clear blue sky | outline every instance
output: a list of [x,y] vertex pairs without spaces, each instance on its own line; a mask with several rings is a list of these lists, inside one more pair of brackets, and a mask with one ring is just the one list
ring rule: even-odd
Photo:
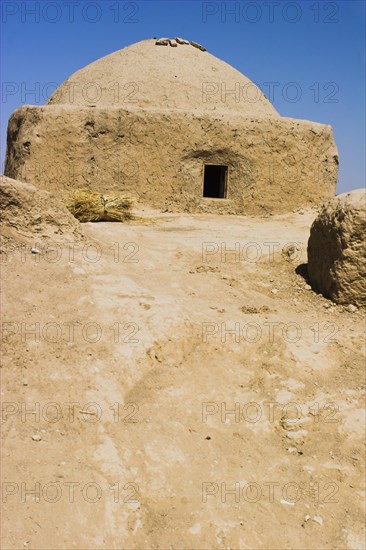
[[1,162],[4,158],[7,121],[11,113],[22,104],[43,104],[54,88],[47,83],[60,83],[75,71],[98,58],[139,40],[156,36],[178,36],[201,43],[214,55],[228,62],[255,82],[268,96],[271,90],[267,83],[272,82],[272,102],[282,116],[312,120],[332,125],[340,156],[339,193],[365,185],[365,1],[290,1],[274,0],[231,2],[170,1],[137,1],[127,2],[108,0],[96,2],[79,0],[41,1],[2,1],[2,70]]

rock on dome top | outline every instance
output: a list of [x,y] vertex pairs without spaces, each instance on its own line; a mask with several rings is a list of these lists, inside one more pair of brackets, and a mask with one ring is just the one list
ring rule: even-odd
[[188,44],[183,39],[171,40],[165,45],[159,45],[157,40],[150,39],[139,42],[99,59],[74,73],[54,92],[48,101],[47,105],[64,104],[83,106],[98,106],[131,107],[150,109],[174,109],[190,111],[212,111],[216,113],[234,112],[255,117],[268,117],[279,116],[276,110],[255,84],[238,71],[223,61],[210,54],[195,43]]

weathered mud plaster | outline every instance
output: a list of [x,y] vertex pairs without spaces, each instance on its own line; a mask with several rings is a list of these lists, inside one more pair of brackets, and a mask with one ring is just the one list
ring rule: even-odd
[[[128,192],[144,203],[162,209],[241,214],[282,213],[301,207],[318,205],[334,196],[338,170],[338,155],[330,126],[301,120],[280,117],[268,100],[251,81],[222,61],[191,46],[166,47],[156,46],[152,39],[131,46],[99,60],[76,73],[56,90],[46,106],[24,106],[14,112],[9,121],[5,172],[7,176],[31,183],[59,195],[71,188],[86,187],[102,192],[113,191]],[[226,198],[203,198],[204,164],[227,165]],[[97,101],[91,106],[90,97],[91,91],[98,94]]]

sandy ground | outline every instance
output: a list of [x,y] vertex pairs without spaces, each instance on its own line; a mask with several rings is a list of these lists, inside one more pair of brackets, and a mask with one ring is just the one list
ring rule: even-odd
[[[55,549],[153,549],[364,549],[364,375],[362,314],[334,305],[308,288],[303,275],[310,224],[316,214],[309,212],[266,219],[207,215],[158,214],[145,210],[144,219],[125,224],[84,224],[85,241],[58,247],[36,242],[9,248],[3,259],[2,470],[2,548]],[[34,245],[40,253],[29,252]]]

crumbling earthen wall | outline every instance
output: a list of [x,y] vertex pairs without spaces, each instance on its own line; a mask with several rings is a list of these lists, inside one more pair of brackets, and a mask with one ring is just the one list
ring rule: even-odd
[[[59,195],[76,187],[88,187],[97,191],[122,191],[130,193],[143,203],[162,209],[243,214],[282,213],[301,207],[318,205],[334,196],[338,170],[338,156],[330,126],[311,122],[279,117],[256,118],[230,114],[164,110],[102,107],[93,108],[64,105],[39,107],[23,106],[14,113],[9,120],[6,165],[5,172],[7,176],[31,183]],[[229,165],[227,199],[203,199],[203,172],[205,163]]]
[[308,245],[308,272],[311,283],[314,289],[337,303],[355,305],[366,308],[366,256],[365,251],[366,213],[366,189],[358,189],[337,196],[324,206],[312,225]]

